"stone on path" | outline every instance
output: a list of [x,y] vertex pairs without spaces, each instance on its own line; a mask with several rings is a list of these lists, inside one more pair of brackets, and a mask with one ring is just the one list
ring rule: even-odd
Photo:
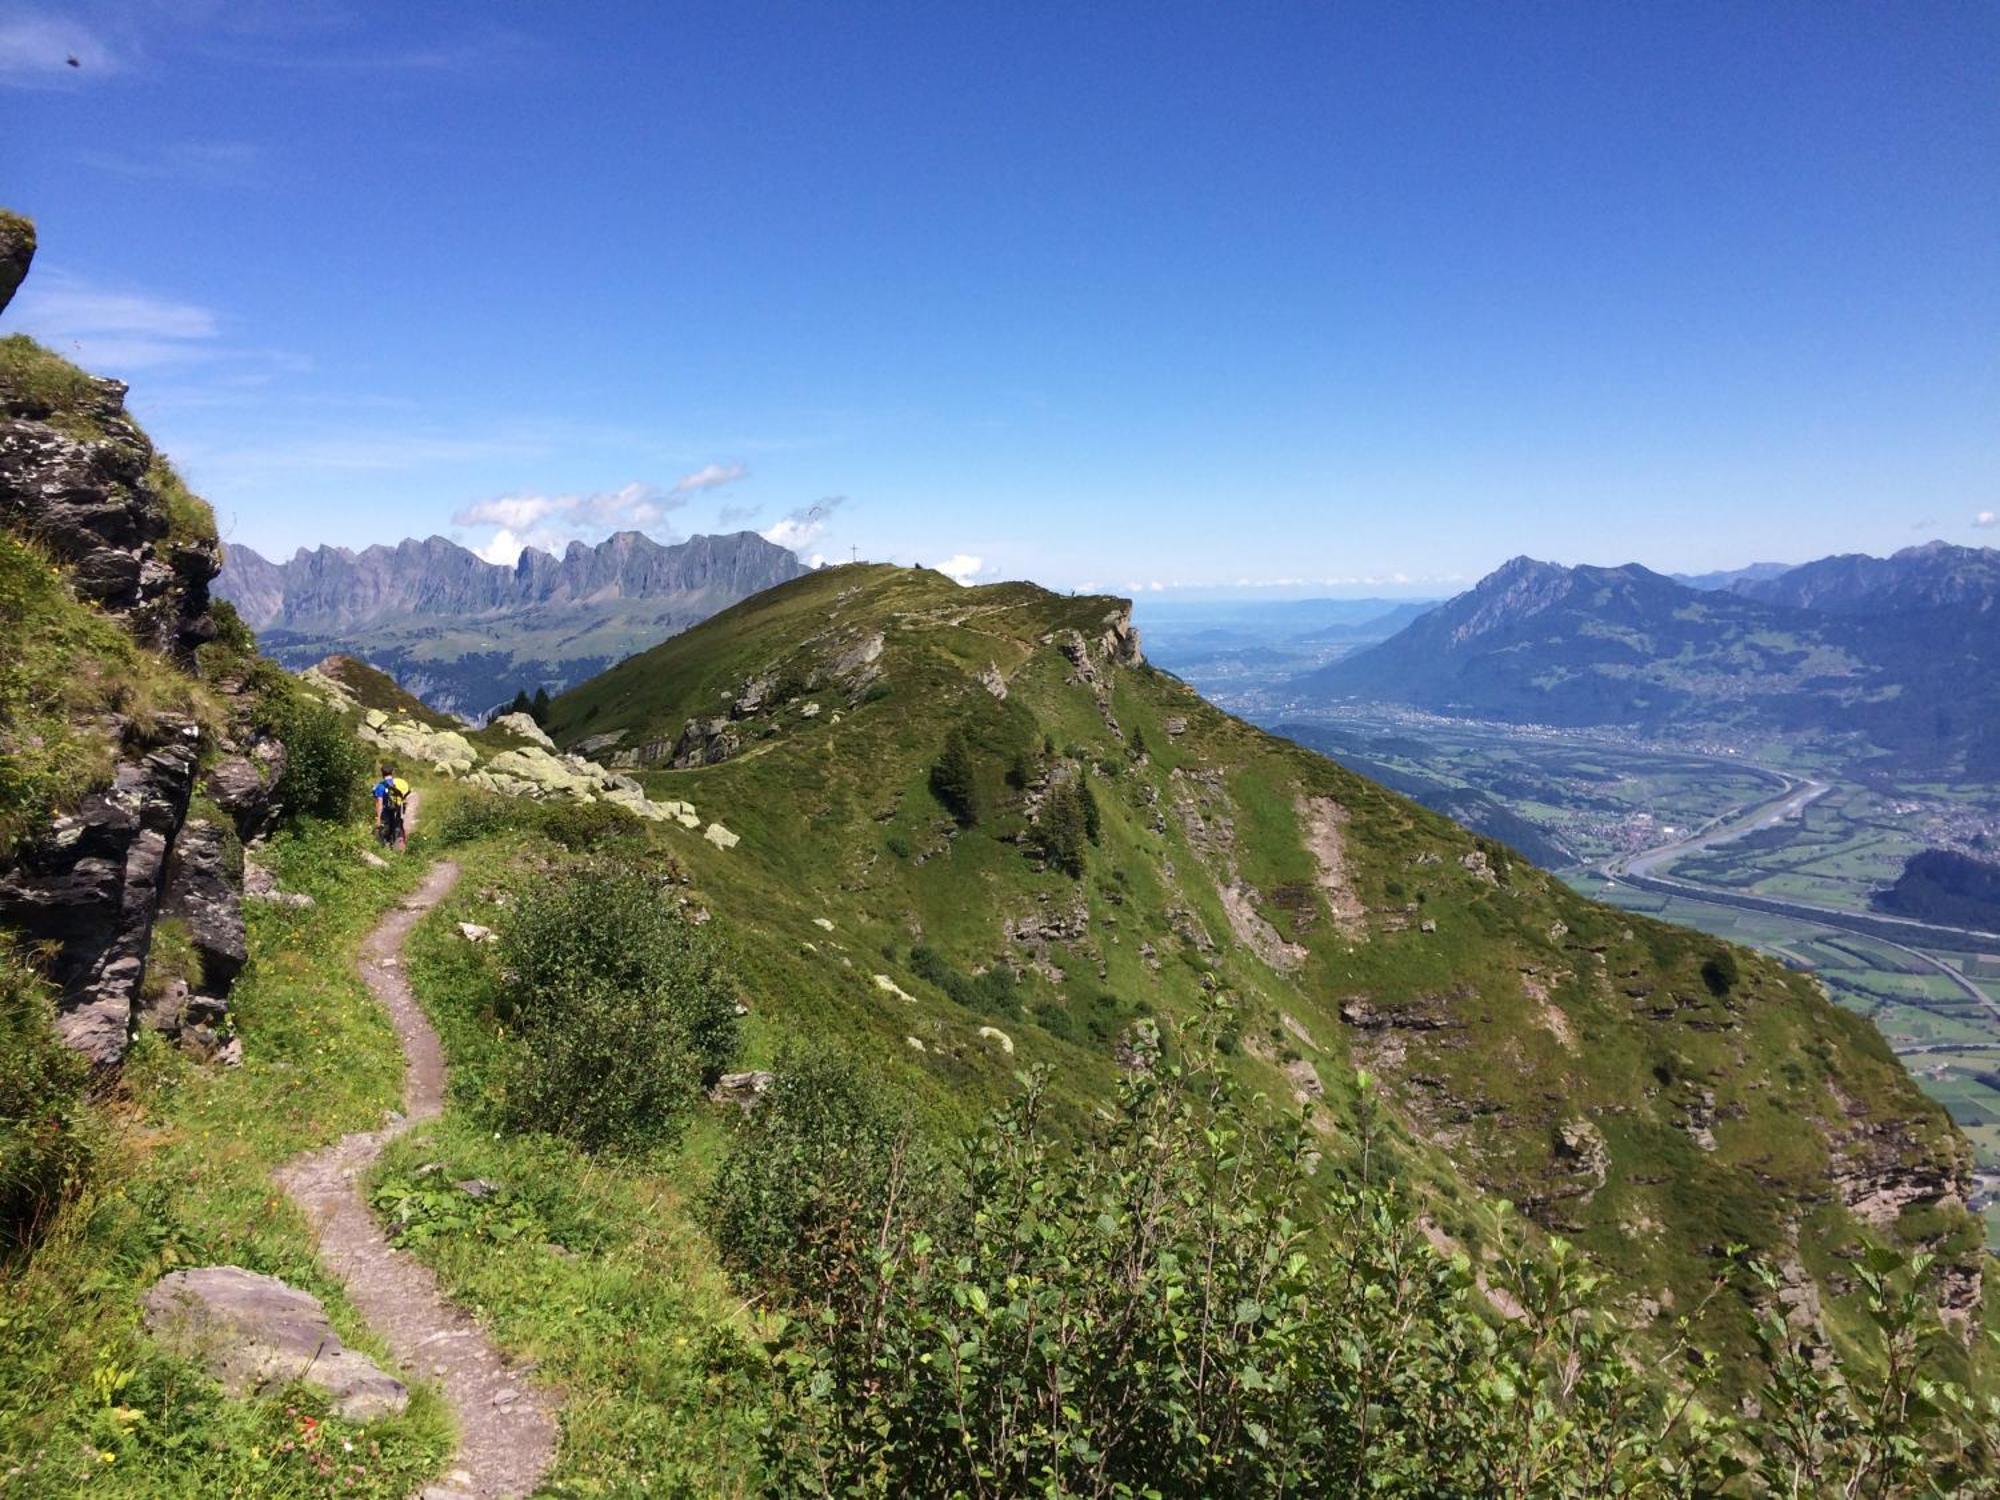
[[410,1399],[407,1388],[366,1356],[345,1348],[318,1299],[281,1281],[234,1266],[212,1266],[168,1273],[147,1293],[144,1303],[145,1326],[173,1353],[199,1360],[232,1395],[245,1398],[301,1380],[325,1392],[339,1416],[357,1423],[404,1412]]

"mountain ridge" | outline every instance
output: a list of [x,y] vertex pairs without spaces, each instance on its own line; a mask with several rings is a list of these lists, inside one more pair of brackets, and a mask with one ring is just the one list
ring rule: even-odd
[[1916,609],[1963,607],[1989,612],[2000,599],[2000,549],[1966,547],[1935,540],[1879,557],[1863,553],[1838,554],[1802,564],[1773,578],[1742,578],[1728,586],[1732,592],[1765,602],[1841,614],[1876,615]]
[[[1939,1293],[1962,1319],[1978,1297],[1977,1228],[1957,1206],[1965,1149],[1866,1022],[1835,1010],[1803,978],[1747,953],[1704,971],[1715,941],[1591,903],[1511,852],[1306,749],[1230,717],[1142,658],[1124,600],[1059,595],[1021,583],[966,589],[927,571],[860,564],[826,569],[756,596],[555,699],[546,726],[561,745],[629,768],[653,798],[691,804],[727,838],[667,828],[706,909],[734,935],[767,1032],[837,1039],[947,1111],[998,1099],[1016,1069],[1049,1068],[1056,1102],[1087,1113],[1145,1036],[1224,1007],[1238,1064],[1269,1096],[1321,1111],[1329,1152],[1350,1134],[1357,1066],[1375,1077],[1438,1183],[1470,1182],[1600,1255],[1632,1295],[1665,1285],[1692,1307],[1716,1247],[1736,1240],[1803,1257],[1802,1277],[1834,1264],[1853,1236],[1930,1225],[1954,1262]],[[1784,1058],[1840,1075],[1824,1097]]]
[[[1357,699],[1401,703],[1444,714],[1564,727],[1617,726],[1647,733],[1702,731],[1809,735],[1858,755],[1885,754],[1901,763],[1971,770],[2000,763],[2000,741],[1991,728],[2000,702],[2000,554],[1935,544],[1858,571],[1842,558],[1792,569],[1774,579],[1703,591],[1633,563],[1610,567],[1514,558],[1390,638],[1291,682],[1297,707]],[[1832,598],[1844,607],[1810,607],[1801,600]]]
[[530,546],[512,566],[492,562],[439,534],[357,549],[328,545],[297,549],[287,562],[275,563],[244,545],[231,545],[217,589],[255,630],[346,629],[409,615],[469,608],[492,613],[549,604],[594,602],[610,598],[644,598],[708,585],[715,574],[734,570],[795,576],[805,570],[793,554],[751,531],[701,535],[664,545],[635,530],[622,530],[594,545],[572,540],[561,556]]
[[594,545],[573,541],[560,556],[530,547],[512,566],[489,562],[457,543],[436,535],[355,550],[341,547],[299,548],[288,562],[274,563],[248,547],[231,546],[215,592],[237,608],[273,658],[300,670],[330,654],[351,653],[388,672],[434,709],[476,718],[524,689],[570,686],[751,594],[806,572],[794,553],[750,531],[699,536],[664,545],[636,531],[621,531]]

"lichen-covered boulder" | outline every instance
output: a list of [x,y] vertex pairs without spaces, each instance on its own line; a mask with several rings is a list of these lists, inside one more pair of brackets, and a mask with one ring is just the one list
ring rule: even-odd
[[584,769],[589,763],[560,757],[537,747],[524,747],[504,751],[488,760],[486,768],[492,774],[509,776],[529,783],[538,789],[538,795],[566,795],[582,800],[592,800],[605,782],[606,774],[599,768]]
[[556,751],[556,745],[529,714],[521,712],[513,712],[496,716],[491,722],[492,726],[513,734],[551,752]]
[[364,1355],[345,1348],[318,1299],[275,1278],[232,1266],[210,1266],[168,1273],[143,1299],[146,1328],[173,1353],[199,1361],[231,1394],[245,1398],[301,1380],[325,1392],[339,1416],[358,1423],[404,1412],[409,1402],[408,1388]]
[[357,729],[359,738],[385,751],[389,758],[423,763],[451,777],[465,776],[479,764],[479,755],[469,740],[457,731],[435,729],[413,720],[390,716],[379,710],[370,709]]

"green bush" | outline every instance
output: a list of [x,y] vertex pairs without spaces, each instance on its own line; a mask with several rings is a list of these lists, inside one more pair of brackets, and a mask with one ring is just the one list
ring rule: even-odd
[[1740,966],[1733,950],[1725,947],[1716,951],[1703,962],[1700,973],[1705,986],[1715,998],[1725,998],[1737,987],[1741,977]]
[[263,705],[264,715],[286,748],[286,766],[278,790],[287,820],[309,817],[345,822],[360,816],[366,804],[368,790],[374,780],[375,763],[341,714],[287,682],[267,689]]
[[917,944],[910,951],[910,965],[916,975],[939,988],[959,1004],[978,1013],[1016,1019],[1023,1013],[1018,981],[1011,970],[996,965],[976,977],[966,975],[954,967],[946,957],[927,944]]
[[209,614],[216,627],[216,634],[211,645],[235,657],[248,657],[254,655],[257,649],[254,633],[231,602],[220,598],[211,598]]
[[[429,828],[431,836],[447,847],[456,847],[507,831],[536,833],[576,853],[596,852],[627,843],[643,843],[646,827],[636,814],[614,804],[602,802],[583,803],[568,800],[545,802],[481,792],[468,792],[454,800]],[[648,859],[667,869],[673,867],[669,855],[649,852]]]
[[[1876,1251],[1856,1273],[1880,1339],[1849,1363],[1786,1327],[1772,1274],[1747,1267],[1734,1290],[1761,1305],[1770,1378],[1751,1417],[1703,1400],[1716,1366],[1681,1334],[1650,1367],[1598,1299],[1598,1279],[1564,1241],[1503,1234],[1478,1266],[1435,1250],[1416,1211],[1391,1187],[1364,1176],[1309,1183],[1313,1141],[1303,1127],[1262,1127],[1209,1052],[1197,1067],[1165,1066],[1123,1082],[1115,1111],[1080,1142],[1051,1139],[1040,1129],[1040,1081],[948,1163],[918,1162],[843,1118],[751,1126],[730,1157],[739,1174],[761,1181],[753,1156],[782,1138],[786,1160],[808,1162],[812,1230],[792,1236],[783,1193],[772,1193],[772,1248],[749,1236],[740,1265],[774,1253],[794,1311],[773,1349],[778,1386],[764,1440],[773,1493],[833,1496],[1399,1496],[1991,1496],[1999,1404],[1929,1377],[1925,1341],[1942,1336],[1921,1289],[1927,1264]],[[1361,1161],[1376,1130],[1364,1092]]]
[[881,1220],[891,1176],[899,1157],[914,1149],[904,1130],[851,1059],[840,1052],[790,1050],[776,1061],[772,1085],[733,1141],[703,1200],[703,1212],[724,1264],[740,1276],[788,1288],[833,1259],[850,1255]]
[[79,1056],[58,1042],[52,1027],[53,1007],[45,985],[5,936],[0,936],[0,1083],[0,1266],[33,1248],[62,1205],[86,1180],[92,1159],[85,1092],[87,1072]]
[[506,975],[498,1010],[517,1042],[502,1084],[501,1115],[515,1126],[565,1137],[590,1150],[641,1149],[677,1138],[700,1090],[732,1060],[739,1042],[734,989],[715,939],[671,910],[660,882],[622,867],[587,865],[544,883],[523,898],[504,931],[499,955]]

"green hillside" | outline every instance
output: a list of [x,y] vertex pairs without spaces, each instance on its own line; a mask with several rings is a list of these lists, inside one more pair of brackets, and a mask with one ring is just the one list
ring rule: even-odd
[[[1961,1203],[1967,1148],[1868,1025],[1828,1005],[1807,979],[1706,937],[1589,903],[1509,851],[1298,747],[1225,716],[1140,659],[1123,602],[1010,584],[969,590],[921,569],[830,568],[748,600],[556,700],[548,728],[561,744],[635,766],[653,799],[691,802],[707,829],[668,829],[697,889],[741,949],[754,1051],[800,1035],[848,1041],[941,1123],[959,1123],[1013,1089],[1018,1069],[1045,1064],[1057,1103],[1078,1115],[1103,1103],[1152,1024],[1184,1022],[1221,1004],[1232,1065],[1276,1100],[1319,1100],[1314,1122],[1332,1153],[1351,1140],[1357,1066],[1379,1076],[1405,1136],[1409,1174],[1432,1185],[1437,1223],[1462,1243],[1488,1243],[1491,1199],[1502,1196],[1589,1250],[1642,1321],[1695,1307],[1731,1244],[1746,1244],[1819,1288],[1839,1327],[1853,1286],[1842,1267],[1871,1238],[1937,1250],[1934,1296],[1961,1322],[1978,1301],[1980,1233]],[[1736,1341],[1740,1312],[1708,1318],[1717,1342]]]

